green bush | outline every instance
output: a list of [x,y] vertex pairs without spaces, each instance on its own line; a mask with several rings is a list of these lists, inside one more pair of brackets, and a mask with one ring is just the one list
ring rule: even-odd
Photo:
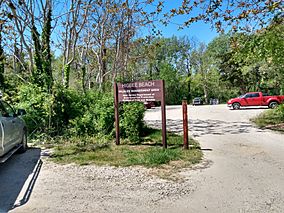
[[101,133],[105,135],[109,135],[109,134],[113,133],[114,129],[114,99],[112,95],[113,94],[106,94],[96,103],[95,104],[94,111],[95,109],[95,126],[98,133]]
[[88,92],[82,96],[82,106],[81,114],[70,121],[70,126],[69,124],[70,132],[74,135],[95,135],[99,134],[104,135],[111,135],[113,131],[114,127],[114,111],[113,98],[111,94],[105,94],[103,95],[98,93],[92,92]]
[[122,106],[122,112],[120,118],[120,122],[121,136],[128,139],[133,142],[138,142],[140,139],[143,130],[144,124],[143,120],[145,112],[144,104],[143,103],[135,102],[132,102],[128,103],[124,103]]
[[82,102],[83,93],[70,89],[66,89],[63,87],[59,85],[58,85],[54,88],[53,93],[54,99],[52,123],[55,130],[56,130],[55,134],[59,134],[60,135],[65,133],[67,128],[69,127],[70,121],[77,118],[82,116],[84,111],[84,106]]
[[261,127],[265,127],[269,125],[274,125],[282,123],[284,123],[284,104],[281,104],[283,105],[279,105],[276,109],[271,109],[266,111],[262,113],[258,116],[256,118],[252,119],[257,125]]
[[[26,121],[29,131],[34,132],[39,138],[43,135],[54,136],[67,136],[71,137],[84,136],[104,137],[107,136],[109,138],[114,136],[114,101],[112,93],[102,93],[91,91],[85,93],[71,89],[66,89],[61,86],[54,86],[52,94],[48,94],[36,85],[23,85],[18,88],[19,91],[16,98],[19,102],[17,107],[26,109],[27,113],[24,117]],[[143,130],[143,121],[145,109],[143,103],[124,103],[120,108],[120,118],[121,134],[123,138],[128,138],[130,141],[135,142],[139,141]]]
[[18,108],[22,108],[26,110],[27,114],[23,117],[27,124],[30,133],[31,132],[41,132],[45,130],[51,126],[51,118],[53,114],[52,105],[54,101],[54,98],[49,94],[45,92],[39,87],[35,85],[31,84],[27,84],[25,85],[21,85],[18,89],[18,93],[16,99],[20,102],[15,106]]
[[277,114],[279,115],[279,120],[280,122],[284,122],[284,104],[280,104],[282,105],[278,105],[280,106],[275,109]]

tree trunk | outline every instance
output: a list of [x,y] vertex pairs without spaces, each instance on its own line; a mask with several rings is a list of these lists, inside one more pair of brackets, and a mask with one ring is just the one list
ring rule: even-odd
[[51,89],[53,84],[53,80],[51,62],[51,56],[50,43],[51,31],[52,11],[50,1],[47,1],[47,11],[45,11],[44,22],[43,30],[42,35],[42,65],[43,73],[45,77],[46,87],[49,92],[51,92]]
[[107,72],[107,57],[106,59],[107,55],[106,57],[107,51],[107,49],[103,46],[102,52],[101,55],[102,59],[101,57],[102,62],[101,71],[101,76],[102,90],[105,91],[106,74]]

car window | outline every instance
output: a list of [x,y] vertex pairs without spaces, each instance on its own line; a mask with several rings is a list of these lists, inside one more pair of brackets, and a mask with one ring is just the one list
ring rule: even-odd
[[254,98],[259,97],[259,93],[249,93],[251,94],[247,94],[246,93],[245,98]]
[[254,93],[250,95],[253,97],[251,98],[259,97],[259,93]]
[[3,101],[1,101],[0,107],[1,115],[4,117],[13,117],[15,114],[15,112],[13,108],[7,103]]
[[246,93],[245,98],[251,98],[252,96],[251,95],[253,94],[247,94]]

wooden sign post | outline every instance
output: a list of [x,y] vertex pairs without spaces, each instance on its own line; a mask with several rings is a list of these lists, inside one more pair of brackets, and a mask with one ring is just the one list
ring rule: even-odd
[[184,149],[189,149],[188,138],[188,121],[187,106],[187,101],[185,100],[182,101],[183,117],[183,128],[184,138],[183,136],[184,142]]
[[114,83],[114,96],[115,118],[116,140],[116,144],[118,145],[120,144],[119,131],[120,133],[119,126],[119,102],[133,102],[137,101],[140,102],[157,101],[161,101],[162,123],[162,136],[163,148],[167,148],[166,129],[166,120],[165,97],[165,87],[164,80],[153,80],[149,81],[144,81],[125,83],[124,84],[120,83]]
[[120,143],[120,136],[119,119],[119,107],[118,94],[118,90],[116,82],[114,85],[114,100],[115,116],[115,123],[116,139],[116,145],[119,145]]

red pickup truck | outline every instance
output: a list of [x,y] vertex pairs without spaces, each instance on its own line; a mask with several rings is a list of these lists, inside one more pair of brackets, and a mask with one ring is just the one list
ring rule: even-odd
[[234,109],[240,109],[240,107],[257,106],[267,106],[270,108],[274,108],[278,106],[279,104],[284,103],[284,96],[270,96],[264,93],[260,92],[249,92],[236,98],[230,99],[227,103],[228,107],[232,107]]

